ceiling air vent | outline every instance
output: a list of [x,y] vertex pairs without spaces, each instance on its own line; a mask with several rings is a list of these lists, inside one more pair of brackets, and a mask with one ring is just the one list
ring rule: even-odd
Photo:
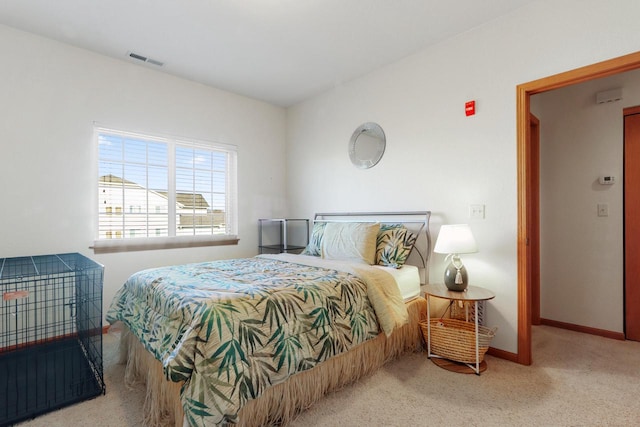
[[147,63],[160,67],[161,67],[165,64],[163,62],[150,58],[147,57],[133,52],[128,52],[128,56],[134,59]]

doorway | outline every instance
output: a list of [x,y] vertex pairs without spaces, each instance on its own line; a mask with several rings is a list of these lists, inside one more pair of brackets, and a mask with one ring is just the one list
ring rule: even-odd
[[523,84],[517,86],[517,158],[518,180],[518,221],[517,244],[518,272],[518,347],[517,362],[526,365],[532,364],[531,352],[532,298],[532,276],[534,268],[531,259],[531,235],[535,219],[532,215],[533,206],[532,197],[532,168],[530,156],[531,138],[530,99],[532,95],[567,86],[640,68],[640,52],[638,52]]
[[624,292],[625,298],[625,338],[631,340],[640,341],[640,295],[640,265],[637,261],[640,257],[640,170],[637,166],[640,162],[640,107],[624,108],[624,200],[625,268],[625,288]]
[[528,232],[529,239],[527,248],[528,254],[528,262],[530,266],[529,273],[529,278],[531,290],[532,325],[540,325],[540,210],[540,121],[536,116],[530,113],[529,116],[529,142],[528,146],[529,170],[529,178],[528,187],[529,187]]

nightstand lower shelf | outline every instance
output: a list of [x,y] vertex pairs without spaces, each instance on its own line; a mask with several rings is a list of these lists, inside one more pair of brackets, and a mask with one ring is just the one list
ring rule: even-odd
[[485,360],[480,363],[478,372],[475,371],[475,369],[467,364],[446,359],[432,354],[430,358],[433,363],[438,366],[449,371],[458,373],[471,374],[478,374],[485,371],[487,368],[487,364]]

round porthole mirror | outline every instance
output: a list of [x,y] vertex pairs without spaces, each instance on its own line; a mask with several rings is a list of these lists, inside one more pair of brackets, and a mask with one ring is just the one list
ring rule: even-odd
[[386,138],[383,130],[377,123],[368,122],[358,127],[352,135],[349,144],[349,156],[353,165],[362,169],[367,169],[376,165],[380,160],[384,153],[386,145]]

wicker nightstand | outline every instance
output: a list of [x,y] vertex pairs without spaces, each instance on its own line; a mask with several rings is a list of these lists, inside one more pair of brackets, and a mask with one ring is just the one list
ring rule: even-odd
[[[458,372],[464,372],[469,369],[478,375],[486,369],[486,363],[483,359],[484,354],[487,350],[495,331],[478,324],[478,302],[492,299],[496,296],[490,291],[480,287],[470,286],[463,292],[455,292],[448,290],[444,284],[428,284],[423,287],[427,301],[427,321],[420,323],[427,343],[428,356],[434,363],[443,368]],[[474,303],[474,323],[462,320],[442,318],[431,318],[429,300],[432,296],[449,300],[449,307],[457,301]]]

